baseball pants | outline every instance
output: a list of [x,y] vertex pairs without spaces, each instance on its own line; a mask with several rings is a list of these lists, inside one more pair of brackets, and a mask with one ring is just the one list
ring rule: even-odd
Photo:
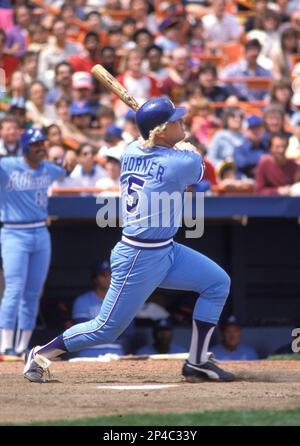
[[17,324],[17,328],[23,330],[33,330],[35,326],[41,292],[48,273],[51,253],[51,248],[50,235],[46,227],[30,229],[13,229],[3,228],[1,232],[1,253],[3,266],[5,285],[4,293],[0,310],[0,327],[6,329],[15,329]]
[[111,266],[112,274],[111,283],[98,316],[93,320],[73,326],[63,333],[63,339],[67,349],[71,352],[96,344],[113,342],[126,328],[133,319],[140,308],[157,287],[180,290],[188,290],[200,293],[194,309],[193,318],[198,320],[216,324],[218,321],[229,292],[230,280],[226,272],[210,259],[190,248],[174,242],[170,246],[154,249],[133,247],[119,241],[111,253]]

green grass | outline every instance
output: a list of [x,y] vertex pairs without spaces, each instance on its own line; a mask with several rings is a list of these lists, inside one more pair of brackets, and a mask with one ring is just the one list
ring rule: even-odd
[[300,354],[286,354],[282,355],[276,355],[268,357],[268,360],[300,360]]
[[300,408],[288,410],[249,409],[241,410],[237,409],[231,410],[196,413],[190,413],[176,414],[172,413],[166,414],[139,414],[108,416],[101,417],[69,420],[57,420],[45,422],[35,422],[28,425],[34,426],[300,426]]

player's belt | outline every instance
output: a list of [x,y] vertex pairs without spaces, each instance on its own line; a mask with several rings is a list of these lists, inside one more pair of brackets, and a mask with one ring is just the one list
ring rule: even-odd
[[137,247],[148,248],[157,248],[169,245],[173,242],[173,238],[168,239],[163,241],[156,241],[158,242],[153,241],[149,241],[145,240],[145,241],[134,240],[125,236],[126,235],[122,235],[122,239],[121,240],[127,244]]
[[22,223],[4,223],[3,227],[5,228],[14,229],[22,229],[27,228],[27,229],[43,227],[46,226],[46,221],[40,221],[40,222]]

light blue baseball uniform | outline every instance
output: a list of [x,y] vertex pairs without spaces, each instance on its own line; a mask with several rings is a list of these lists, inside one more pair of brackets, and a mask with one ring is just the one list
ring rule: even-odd
[[[100,299],[94,290],[91,290],[77,297],[74,302],[72,310],[72,318],[75,323],[77,322],[88,321],[95,318],[100,312],[103,301],[103,299]],[[112,353],[120,355],[125,354],[121,343],[115,343],[96,345],[79,351],[78,356],[83,357],[95,357],[108,353]]]
[[[124,331],[140,308],[157,287],[181,290],[190,290],[199,293],[199,298],[196,303],[193,318],[216,325],[229,292],[230,280],[227,274],[215,263],[198,252],[173,241],[172,237],[176,234],[179,225],[178,220],[182,206],[183,193],[187,186],[201,181],[204,173],[204,167],[201,155],[187,150],[180,151],[158,146],[148,149],[141,148],[136,140],[125,149],[122,159],[121,178],[124,226],[122,240],[112,249],[110,262],[112,274],[111,283],[98,316],[90,321],[72,327],[63,333],[63,341],[68,351],[75,351],[95,344],[112,342]],[[148,208],[153,194],[164,191],[170,194],[179,193],[180,197],[170,215],[171,225],[164,225],[162,217],[168,217],[167,212],[162,206]],[[150,223],[153,216],[155,225]]]
[[17,324],[19,330],[34,330],[38,307],[39,299],[49,268],[51,249],[49,233],[46,226],[48,200],[47,191],[50,184],[55,180],[65,174],[64,169],[50,162],[42,161],[36,169],[31,168],[23,157],[9,157],[0,159],[0,188],[1,220],[4,224],[1,233],[1,251],[5,283],[5,288],[0,311],[0,327],[6,329],[15,329]]

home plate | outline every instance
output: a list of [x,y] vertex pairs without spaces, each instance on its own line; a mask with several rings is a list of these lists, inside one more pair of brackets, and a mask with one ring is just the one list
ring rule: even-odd
[[172,387],[176,387],[179,385],[175,384],[147,384],[143,385],[117,385],[113,386],[103,385],[97,386],[98,389],[103,389],[122,390],[155,390],[168,388]]

